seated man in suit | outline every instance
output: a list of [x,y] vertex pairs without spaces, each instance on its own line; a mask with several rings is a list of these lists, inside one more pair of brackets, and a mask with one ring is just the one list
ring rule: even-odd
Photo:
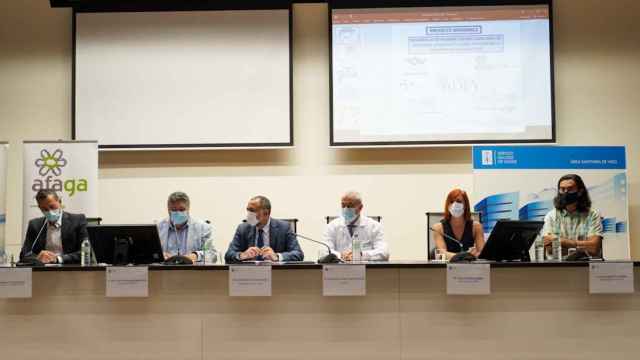
[[69,213],[62,210],[60,199],[54,190],[44,189],[37,192],[35,199],[44,216],[30,220],[28,226],[24,243],[20,255],[20,261],[35,257],[43,263],[80,263],[80,249],[82,241],[88,238],[86,215]]
[[304,255],[295,235],[286,221],[270,218],[271,206],[270,200],[263,196],[257,196],[250,199],[247,205],[247,213],[246,222],[239,225],[225,255],[225,261],[230,264],[248,260],[291,261],[303,261]]
[[328,244],[333,252],[340,258],[345,261],[351,261],[353,258],[352,245],[354,239],[358,239],[361,243],[361,260],[370,261],[388,261],[389,257],[389,252],[387,243],[384,238],[384,233],[382,224],[364,215],[362,197],[359,192],[351,191],[343,195],[341,199],[342,214],[328,224],[323,235],[324,242]]
[[190,206],[190,200],[187,194],[183,192],[175,192],[169,195],[167,202],[167,209],[169,217],[164,219],[157,224],[159,235],[165,258],[166,259],[175,255],[182,255],[188,258],[194,262],[199,261],[204,261],[204,250],[207,246],[214,254],[213,262],[217,261],[217,252],[213,244],[213,233],[211,225],[205,222],[192,217],[189,212]]

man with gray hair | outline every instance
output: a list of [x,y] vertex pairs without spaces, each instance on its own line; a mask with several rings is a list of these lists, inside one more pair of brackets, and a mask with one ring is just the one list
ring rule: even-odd
[[207,249],[213,253],[213,262],[217,261],[217,252],[213,244],[213,230],[211,225],[205,222],[192,217],[189,212],[190,206],[190,200],[187,194],[183,192],[178,191],[169,195],[167,202],[168,217],[164,219],[157,224],[159,234],[165,258],[165,260],[176,255],[180,256],[184,256],[195,262],[204,262],[204,250]]
[[328,224],[323,236],[324,241],[329,245],[332,251],[344,261],[352,261],[354,257],[353,254],[353,245],[354,241],[358,241],[360,245],[360,259],[367,261],[373,260],[386,261],[389,259],[389,255],[388,246],[384,239],[384,234],[382,225],[378,222],[368,217],[363,214],[363,205],[362,196],[357,191],[349,191],[342,196],[341,201],[341,215]]
[[226,263],[235,263],[245,261],[300,261],[304,260],[304,255],[298,243],[297,238],[286,221],[271,218],[271,202],[265,196],[254,196],[248,203],[246,209],[246,221],[239,225],[226,253],[225,258]]

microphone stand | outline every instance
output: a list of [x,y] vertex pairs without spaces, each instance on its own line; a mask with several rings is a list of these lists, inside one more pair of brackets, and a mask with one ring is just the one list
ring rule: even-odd
[[333,253],[332,253],[331,249],[328,244],[325,243],[320,241],[316,240],[310,238],[296,233],[295,236],[324,246],[328,249],[328,254],[319,258],[317,262],[321,264],[330,263],[342,263],[343,261]]

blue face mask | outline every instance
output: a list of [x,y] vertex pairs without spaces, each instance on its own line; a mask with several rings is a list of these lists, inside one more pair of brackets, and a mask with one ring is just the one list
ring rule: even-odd
[[61,215],[61,213],[60,209],[56,210],[51,210],[44,212],[45,217],[46,217],[49,222],[53,223],[57,222]]
[[349,224],[353,222],[356,219],[357,215],[356,210],[355,208],[351,208],[345,207],[346,208],[342,208],[342,215],[345,221],[345,223]]
[[181,225],[185,224],[188,220],[189,217],[187,212],[185,211],[170,211],[170,216],[171,222],[175,225]]

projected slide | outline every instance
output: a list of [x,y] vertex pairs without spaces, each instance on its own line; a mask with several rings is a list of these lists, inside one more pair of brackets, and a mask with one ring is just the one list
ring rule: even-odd
[[332,145],[405,144],[553,141],[553,125],[549,10],[547,5],[531,6],[497,6],[364,9],[332,9]]
[[98,140],[101,149],[155,149],[259,147],[285,147],[293,145],[290,75],[290,14],[288,8],[268,10],[122,12],[76,12],[75,41],[75,116],[74,139]]

